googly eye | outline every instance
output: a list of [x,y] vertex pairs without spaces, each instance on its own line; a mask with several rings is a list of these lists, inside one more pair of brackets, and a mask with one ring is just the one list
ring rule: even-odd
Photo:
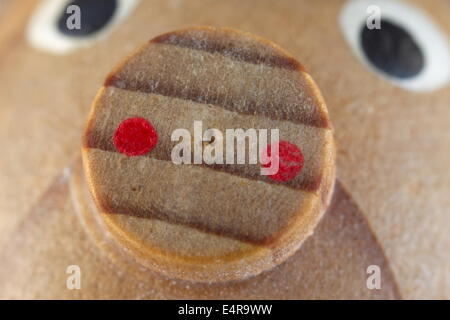
[[346,3],[340,14],[340,24],[344,36],[358,58],[370,69],[396,85],[412,91],[431,91],[445,86],[450,81],[450,53],[447,36],[439,28],[430,17],[418,9],[401,1],[393,0],[351,0]]
[[104,38],[111,30],[128,16],[140,0],[74,0],[70,1],[54,0],[44,0],[33,15],[29,23],[27,30],[27,37],[31,45],[35,48],[57,54],[65,54],[75,49],[88,46],[95,42]]

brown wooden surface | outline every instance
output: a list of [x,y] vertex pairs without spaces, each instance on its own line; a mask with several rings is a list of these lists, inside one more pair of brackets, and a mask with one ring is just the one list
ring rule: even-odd
[[[449,205],[450,173],[448,169],[450,156],[449,117],[450,87],[446,87],[437,91],[418,94],[398,88],[366,69],[354,55],[344,40],[337,22],[344,0],[292,1],[288,0],[228,1],[201,0],[185,1],[145,0],[122,25],[110,33],[107,38],[72,54],[57,56],[31,48],[25,37],[25,28],[38,0],[10,1],[0,15],[0,35],[0,144],[2,148],[0,190],[0,291],[3,297],[88,297],[97,298],[120,297],[146,297],[153,298],[199,296],[215,287],[190,290],[192,286],[153,278],[139,290],[140,282],[130,281],[127,273],[112,266],[89,241],[86,230],[70,212],[73,204],[68,198],[68,188],[54,183],[75,156],[79,154],[80,140],[90,104],[105,76],[120,59],[142,43],[165,32],[195,25],[227,26],[250,32],[272,40],[290,52],[305,65],[320,87],[328,106],[338,148],[338,175],[340,183],[351,196],[364,217],[364,235],[372,234],[376,242],[358,242],[355,229],[349,229],[348,243],[358,245],[360,250],[335,250],[340,241],[334,241],[351,223],[334,223],[331,215],[325,215],[321,223],[329,222],[330,229],[317,227],[328,241],[309,239],[301,250],[309,248],[319,253],[315,258],[301,259],[301,251],[294,256],[299,258],[289,268],[296,277],[281,281],[269,276],[257,284],[266,287],[267,291],[258,291],[253,283],[234,284],[229,290],[219,287],[214,296],[254,297],[263,292],[270,296],[316,298],[374,297],[382,292],[368,290],[357,278],[373,260],[365,255],[375,250],[385,256],[403,298],[450,298],[450,260]],[[433,19],[446,35],[450,37],[450,3],[445,0],[421,1],[409,1]],[[85,290],[69,291],[65,288],[66,266],[78,262],[86,271]],[[232,294],[234,285],[242,287],[241,296]],[[169,294],[160,287],[179,292],[186,294]],[[351,264],[352,259],[360,259],[361,264]],[[342,260],[335,258],[333,254],[341,255]]]

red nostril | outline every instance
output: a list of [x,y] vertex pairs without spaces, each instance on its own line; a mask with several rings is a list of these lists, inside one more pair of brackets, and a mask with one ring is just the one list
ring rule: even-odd
[[138,117],[134,118],[129,118],[121,122],[114,134],[113,141],[114,139],[114,144],[118,151],[128,156],[137,156],[146,154],[156,146],[158,139],[158,133],[148,120]]
[[[272,175],[267,176],[272,180],[277,181],[285,182],[290,180],[294,178],[302,169],[304,164],[304,158],[302,153],[299,147],[294,144],[287,141],[279,141],[279,165],[278,172]],[[270,143],[267,147],[266,153],[264,157],[267,155],[268,159],[270,160],[271,154],[271,146]],[[269,162],[263,165],[263,167],[268,168],[272,165],[270,161]]]

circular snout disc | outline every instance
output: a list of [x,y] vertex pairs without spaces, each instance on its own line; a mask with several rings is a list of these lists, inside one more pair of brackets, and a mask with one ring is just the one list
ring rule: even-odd
[[[93,104],[83,142],[83,158],[87,181],[101,217],[108,231],[127,252],[143,266],[168,276],[196,281],[225,281],[245,278],[271,268],[288,258],[313,231],[329,203],[335,177],[334,144],[327,109],[318,89],[310,76],[296,60],[271,42],[245,33],[223,28],[191,28],[165,34],[151,40],[115,68],[107,78]],[[245,162],[237,164],[239,140],[243,133]],[[235,130],[236,140],[228,140],[227,130]],[[262,174],[273,163],[276,171]],[[213,129],[213,138],[205,133],[209,129]],[[214,162],[206,160],[208,155],[214,155]]]

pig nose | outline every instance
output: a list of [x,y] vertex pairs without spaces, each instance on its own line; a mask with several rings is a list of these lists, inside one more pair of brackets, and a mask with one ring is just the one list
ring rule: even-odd
[[[122,62],[107,78],[93,104],[83,142],[83,159],[86,177],[99,216],[119,246],[138,259],[142,266],[170,277],[198,281],[222,281],[242,279],[272,268],[292,255],[313,231],[328,205],[333,189],[335,177],[334,142],[326,106],[315,83],[299,62],[270,41],[234,30],[219,28],[191,28],[162,35],[147,43]],[[251,138],[259,143],[260,133],[276,129],[280,141],[270,142],[270,157],[279,165],[271,176],[261,174],[262,163],[237,163],[233,161],[240,145],[244,145],[244,150],[250,150]],[[190,145],[191,139],[173,142],[173,132],[180,129],[188,135],[196,135],[194,124],[199,122],[206,128],[216,128],[216,135],[234,130],[234,140],[216,139],[209,146]],[[172,156],[176,147],[181,145],[183,159],[191,159],[200,147],[200,159],[204,158],[206,148],[214,148],[214,162],[174,163]],[[224,155],[222,162],[217,155],[221,150]]]

